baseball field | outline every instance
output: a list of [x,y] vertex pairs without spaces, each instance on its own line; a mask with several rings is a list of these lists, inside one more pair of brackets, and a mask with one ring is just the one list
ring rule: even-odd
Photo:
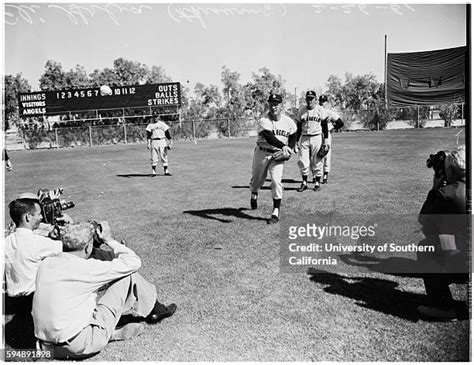
[[[308,273],[281,273],[280,268],[280,224],[266,224],[273,208],[268,181],[259,195],[259,210],[250,210],[248,189],[255,138],[240,139],[187,142],[177,142],[170,154],[170,176],[150,177],[149,153],[144,144],[10,152],[15,171],[5,175],[5,206],[21,192],[63,186],[65,199],[74,201],[76,207],[67,212],[76,221],[92,219],[109,221],[117,239],[123,237],[142,259],[141,273],[157,287],[159,300],[167,304],[174,302],[179,306],[175,315],[156,325],[147,325],[143,334],[129,341],[110,343],[105,350],[88,361],[440,361],[468,361],[470,356],[469,319],[462,319],[454,323],[430,322],[420,319],[416,311],[425,294],[421,279],[408,275],[392,275],[381,273],[329,273],[318,269]],[[389,216],[413,216],[413,221],[392,219],[388,229],[418,238],[416,217],[432,183],[432,172],[425,165],[428,154],[456,146],[456,135],[461,129],[427,129],[340,133],[333,136],[333,165],[329,183],[318,192],[310,190],[298,194],[300,179],[295,156],[285,165],[282,217],[311,216],[314,221],[332,212]],[[6,314],[6,348],[32,348],[31,326],[12,315]],[[452,288],[455,300],[467,300],[467,284],[454,284]],[[464,143],[464,130],[459,141]],[[6,211],[5,223],[10,222]]]

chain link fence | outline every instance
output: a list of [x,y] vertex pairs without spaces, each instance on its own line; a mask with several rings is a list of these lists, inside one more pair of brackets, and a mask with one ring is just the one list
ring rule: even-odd
[[[60,121],[53,124],[43,121],[39,123],[24,126],[18,133],[21,140],[23,148],[29,149],[44,148],[60,148],[78,146],[90,146],[118,144],[144,143],[146,139],[146,125],[150,120],[148,115],[131,115],[124,112],[119,116],[106,116],[96,119],[92,118]],[[387,108],[381,103],[378,108],[357,111],[348,109],[338,111],[345,123],[344,131],[363,130],[400,129],[432,127],[460,127],[465,126],[464,103],[453,103],[444,105],[428,106],[391,106]],[[234,117],[211,119],[200,119],[180,120],[179,114],[169,114],[171,120],[164,120],[170,127],[170,133],[175,140],[188,140],[211,139],[256,136],[257,121],[253,118]]]
[[338,111],[345,123],[345,130],[359,130],[364,129],[371,130],[394,129],[407,129],[411,128],[465,126],[465,107],[464,103],[454,103],[448,104],[427,106],[423,105],[398,106],[390,105],[386,108],[384,104],[380,103],[378,107],[359,110],[346,109]]
[[[20,135],[23,145],[26,149],[49,148],[62,148],[67,147],[141,143],[146,142],[146,124],[125,124],[119,119],[115,124],[103,125],[88,125],[69,127],[65,124],[54,127],[44,125],[32,125],[18,131]],[[189,140],[246,137],[256,135],[256,120],[244,118],[222,118],[209,120],[193,120],[171,121],[166,122],[170,127],[170,135],[177,140]]]

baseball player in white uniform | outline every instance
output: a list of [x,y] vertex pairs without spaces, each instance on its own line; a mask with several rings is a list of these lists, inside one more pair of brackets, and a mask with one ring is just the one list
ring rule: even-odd
[[250,203],[252,209],[257,209],[258,205],[257,201],[259,189],[263,186],[268,173],[270,174],[273,203],[273,210],[269,221],[270,225],[279,222],[280,212],[280,206],[283,193],[282,179],[284,167],[284,161],[278,161],[273,158],[273,154],[280,150],[287,156],[291,156],[296,140],[297,127],[293,120],[287,116],[281,114],[282,108],[282,96],[278,94],[271,94],[268,99],[269,111],[259,120],[257,129],[258,135],[252,165],[252,175],[250,183],[251,198]]
[[322,158],[318,156],[318,152],[322,145],[328,145],[328,120],[330,117],[328,110],[318,105],[317,106],[316,92],[311,90],[306,93],[306,106],[299,111],[297,118],[298,131],[297,138],[299,141],[298,150],[299,148],[299,157],[298,164],[302,177],[302,183],[300,187],[297,191],[302,192],[308,189],[307,182],[310,170],[313,174],[314,190],[317,191],[320,189],[320,185],[322,174]]
[[335,112],[329,109],[328,99],[326,95],[321,95],[319,98],[319,105],[326,108],[330,115],[328,126],[328,144],[330,147],[328,154],[323,158],[323,173],[322,184],[328,183],[328,177],[331,170],[331,166],[332,148],[333,150],[332,141],[332,131],[341,129],[344,125],[344,124],[339,115]]
[[169,130],[169,126],[162,121],[156,116],[155,123],[151,123],[147,125],[146,129],[147,137],[147,149],[151,150],[151,158],[152,176],[156,176],[156,169],[159,159],[164,167],[164,176],[171,176],[168,169],[168,151],[170,150],[173,143]]

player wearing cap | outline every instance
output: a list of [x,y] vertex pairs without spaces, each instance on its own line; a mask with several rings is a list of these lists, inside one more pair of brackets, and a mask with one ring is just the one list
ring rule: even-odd
[[320,182],[322,175],[322,158],[318,156],[318,152],[322,145],[328,145],[328,128],[327,121],[330,116],[327,110],[317,104],[316,93],[311,90],[306,92],[306,106],[301,109],[298,113],[296,120],[298,128],[297,139],[299,142],[299,155],[298,164],[302,177],[302,183],[300,187],[297,191],[302,192],[308,189],[307,182],[310,169],[313,175],[314,187],[315,192],[320,189]]
[[331,170],[331,166],[332,148],[333,150],[332,141],[332,136],[331,132],[334,130],[338,131],[340,129],[344,126],[344,122],[341,120],[340,116],[329,108],[328,99],[326,95],[321,95],[319,98],[319,105],[327,109],[330,115],[328,126],[328,144],[330,148],[328,153],[323,159],[323,175],[322,184],[328,183],[328,177]]
[[266,179],[268,172],[270,174],[273,203],[273,209],[271,217],[269,221],[269,224],[278,223],[280,215],[280,206],[283,193],[282,179],[284,167],[284,161],[278,161],[273,158],[274,153],[281,150],[287,156],[291,155],[296,141],[296,136],[297,128],[293,120],[287,116],[281,114],[282,108],[282,95],[272,93],[268,98],[269,111],[259,120],[257,130],[258,134],[257,141],[257,145],[254,151],[252,167],[252,175],[250,183],[251,198],[250,203],[252,209],[257,209],[258,205],[257,200],[259,190],[263,185]]
[[171,148],[172,144],[172,139],[169,130],[169,126],[162,121],[161,121],[159,117],[156,117],[155,123],[151,123],[147,125],[146,129],[147,137],[147,149],[151,150],[151,158],[152,176],[156,176],[156,167],[158,163],[159,159],[163,165],[164,171],[164,176],[171,176],[168,170],[168,152]]

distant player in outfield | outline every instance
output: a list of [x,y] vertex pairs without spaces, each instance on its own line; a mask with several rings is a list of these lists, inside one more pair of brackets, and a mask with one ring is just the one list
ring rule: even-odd
[[321,95],[319,98],[319,105],[327,109],[330,114],[328,126],[328,144],[330,147],[328,154],[323,158],[323,175],[322,184],[328,183],[328,177],[331,170],[331,160],[333,147],[332,142],[332,137],[331,132],[334,130],[338,131],[340,129],[344,126],[344,124],[339,115],[330,109],[329,110],[329,106],[328,99],[326,95]]
[[169,164],[168,159],[168,152],[171,148],[173,144],[168,125],[161,121],[159,117],[156,117],[155,122],[148,124],[146,128],[147,138],[147,149],[151,150],[151,158],[152,176],[156,176],[156,169],[159,159],[164,167],[164,176],[171,176],[168,169]]
[[293,148],[296,141],[296,133],[297,129],[293,120],[287,116],[281,114],[282,108],[282,96],[278,94],[271,94],[268,100],[269,110],[258,122],[258,130],[257,145],[254,151],[252,167],[252,177],[250,183],[251,198],[250,203],[252,209],[257,209],[258,205],[257,201],[258,193],[265,181],[268,173],[270,174],[273,203],[273,210],[269,223],[272,224],[279,222],[281,200],[283,195],[282,179],[284,166],[284,160],[277,161],[274,157],[274,152],[281,151],[287,156],[293,153]]

